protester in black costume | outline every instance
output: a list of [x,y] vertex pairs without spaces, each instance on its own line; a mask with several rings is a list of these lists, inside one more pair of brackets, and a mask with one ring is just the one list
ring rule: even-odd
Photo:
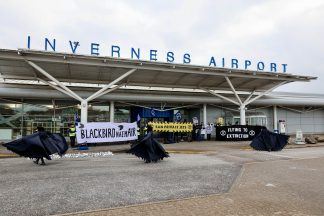
[[253,149],[261,151],[279,151],[283,149],[287,144],[288,142],[289,136],[275,133],[268,131],[265,127],[252,141],[250,145]]
[[157,162],[159,160],[163,160],[164,157],[169,157],[168,152],[166,152],[162,145],[153,138],[153,135],[152,126],[148,125],[147,129],[147,133],[145,137],[137,143],[132,146],[130,150],[127,151],[127,152],[137,156],[137,157],[141,158],[147,163],[153,162]]
[[38,163],[41,159],[41,165],[45,165],[44,159],[51,160],[50,154],[58,153],[61,156],[67,151],[68,147],[65,138],[60,134],[53,134],[45,131],[43,127],[38,127],[36,133],[32,134],[5,144],[3,144],[7,149],[12,151],[21,156],[27,157],[35,159],[34,163]]
[[[43,157],[38,157],[38,159],[37,157],[35,161],[32,161],[36,164],[40,163],[39,162],[39,160],[41,160],[41,164],[39,165],[46,165],[44,160]],[[37,132],[45,132],[45,131],[44,127],[38,126],[37,129],[36,133]]]

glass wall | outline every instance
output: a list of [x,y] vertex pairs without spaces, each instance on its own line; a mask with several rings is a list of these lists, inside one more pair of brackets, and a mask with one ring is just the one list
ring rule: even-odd
[[[246,123],[247,125],[260,126],[266,126],[267,128],[267,117],[265,115],[261,115],[259,116],[246,116]],[[234,118],[233,116],[233,122],[236,124],[240,124],[240,118],[239,116],[235,116]]]
[[118,123],[126,122],[130,122],[130,107],[121,107],[117,106],[116,108],[115,106],[115,112],[114,121]]
[[11,101],[0,101],[0,140],[9,140],[13,138],[17,138],[21,137],[22,130],[23,130],[22,126],[23,116],[23,112],[22,108],[23,108],[22,104]]
[[[8,140],[20,138],[20,137],[34,133],[39,125],[40,126],[44,127],[46,131],[54,133],[61,133],[65,136],[68,136],[67,132],[69,123],[73,123],[80,119],[81,112],[79,102],[72,100],[33,100],[17,101],[6,99],[0,99],[0,140]],[[109,106],[109,102],[103,102],[90,105],[88,111],[88,122],[110,122]],[[115,105],[115,122],[130,122],[130,107]]]

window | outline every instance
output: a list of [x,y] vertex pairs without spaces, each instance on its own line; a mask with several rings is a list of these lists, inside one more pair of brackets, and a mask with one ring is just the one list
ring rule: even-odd
[[[247,125],[260,126],[267,126],[267,117],[264,115],[255,115],[251,116],[246,116],[246,123]],[[234,124],[238,123],[239,125],[240,123],[240,117],[238,116],[234,116],[233,119]]]

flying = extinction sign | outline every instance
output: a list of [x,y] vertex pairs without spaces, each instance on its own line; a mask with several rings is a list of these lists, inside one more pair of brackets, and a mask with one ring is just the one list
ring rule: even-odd
[[240,125],[236,125],[234,126],[216,126],[216,140],[222,140],[227,141],[225,140],[231,141],[250,140],[252,140],[255,136],[259,134],[262,128],[265,128],[261,126],[252,126]]

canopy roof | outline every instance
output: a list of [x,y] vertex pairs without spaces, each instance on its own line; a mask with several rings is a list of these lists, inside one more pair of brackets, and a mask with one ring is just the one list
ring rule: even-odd
[[283,73],[243,70],[212,67],[208,67],[183,64],[175,64],[147,61],[117,58],[80,55],[54,52],[50,52],[20,49],[21,50],[8,50],[0,49],[0,77],[7,79],[36,80],[40,78],[47,81],[51,81],[38,71],[33,68],[28,62],[32,62],[41,68],[61,82],[68,82],[98,84],[108,84],[132,69],[137,70],[115,84],[123,84],[137,86],[199,89],[218,90],[233,90],[226,79],[228,78],[236,91],[246,91],[251,92],[266,91],[282,83],[287,83],[297,81],[309,81],[317,77],[295,75]]

